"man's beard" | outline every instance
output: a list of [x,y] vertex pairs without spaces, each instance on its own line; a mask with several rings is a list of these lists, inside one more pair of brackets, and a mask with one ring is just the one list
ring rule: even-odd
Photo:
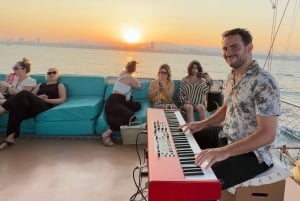
[[232,69],[237,69],[241,67],[245,64],[246,60],[247,59],[243,59],[239,58],[234,62],[232,63],[228,62],[227,58],[228,59],[227,57],[226,60],[230,67],[234,68]]

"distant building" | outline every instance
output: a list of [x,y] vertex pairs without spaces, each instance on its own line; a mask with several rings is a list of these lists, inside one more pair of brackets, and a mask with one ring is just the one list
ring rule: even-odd
[[154,50],[155,48],[155,43],[154,42],[150,42],[150,50]]
[[24,38],[22,37],[20,37],[18,41],[20,43],[24,43]]

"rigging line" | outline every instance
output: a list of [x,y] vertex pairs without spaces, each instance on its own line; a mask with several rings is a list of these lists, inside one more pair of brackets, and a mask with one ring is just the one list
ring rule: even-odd
[[271,51],[273,48],[276,37],[279,31],[279,29],[283,20],[284,16],[285,16],[288,5],[290,1],[291,0],[288,0],[285,7],[284,11],[282,15],[278,26],[275,35],[274,33],[274,37],[270,45],[270,46],[267,57],[266,58],[266,62],[265,60],[264,66],[265,68],[266,63],[270,57]]
[[[277,16],[277,12],[278,0],[275,0],[275,3],[271,2],[272,4],[272,9],[274,10],[273,15],[273,19],[271,32],[270,43],[271,45],[272,41],[273,39],[274,41],[275,29],[276,22]],[[272,61],[273,49],[274,48],[270,49],[270,59],[268,61],[268,69],[270,72],[270,68]]]
[[[275,31],[276,24],[277,14],[278,0],[275,0],[274,4],[271,0],[271,2],[273,11],[273,18],[271,31],[270,42],[270,46],[271,48],[271,44],[274,39]],[[269,50],[270,56],[271,57],[267,60],[268,64],[268,70],[270,70],[270,67],[272,62],[273,48]],[[265,66],[264,64],[264,66],[263,69]]]
[[293,10],[293,14],[291,23],[289,32],[287,41],[287,45],[285,50],[285,54],[287,54],[291,41],[291,39],[292,39],[295,28],[296,21],[299,9],[300,9],[300,2],[297,0],[296,0],[295,5]]
[[276,6],[273,2],[272,0],[270,0],[270,1],[272,5],[272,9],[276,8]]

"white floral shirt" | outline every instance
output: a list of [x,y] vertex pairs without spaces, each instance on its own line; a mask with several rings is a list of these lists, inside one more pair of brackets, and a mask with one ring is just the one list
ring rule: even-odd
[[[244,138],[254,132],[257,128],[257,123],[256,116],[260,115],[261,116],[280,115],[280,96],[279,87],[276,81],[270,73],[259,67],[258,63],[254,60],[246,73],[239,83],[234,84],[234,70],[229,74],[226,85],[224,101],[227,106],[226,117],[224,123],[223,131],[219,132],[221,137],[227,136],[229,143],[235,142]],[[271,150],[273,143],[272,144],[262,147],[254,151],[260,163],[264,161],[268,165],[272,164]]]

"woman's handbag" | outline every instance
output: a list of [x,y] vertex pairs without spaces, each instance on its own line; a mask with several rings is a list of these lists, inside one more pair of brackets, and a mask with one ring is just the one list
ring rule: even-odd
[[136,118],[136,119],[137,120],[133,121],[134,117],[135,116],[131,117],[129,121],[129,125],[121,125],[120,128],[120,132],[122,137],[122,141],[124,145],[137,144],[147,144],[147,135],[142,131],[146,131],[146,123],[142,123],[142,121],[141,120]]

